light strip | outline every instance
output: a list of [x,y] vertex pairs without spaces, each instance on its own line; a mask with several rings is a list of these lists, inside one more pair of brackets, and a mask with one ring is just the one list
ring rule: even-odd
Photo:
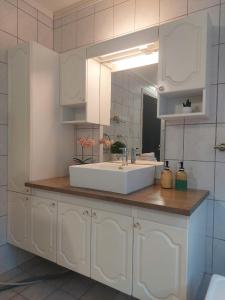
[[159,53],[157,52],[153,52],[149,54],[142,54],[135,56],[130,57],[115,61],[111,62],[113,72],[119,71],[136,68],[139,67],[149,65],[158,63],[159,55]]

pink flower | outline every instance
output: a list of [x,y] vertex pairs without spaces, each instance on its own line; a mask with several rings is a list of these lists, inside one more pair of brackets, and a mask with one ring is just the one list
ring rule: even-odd
[[89,148],[93,147],[96,143],[96,142],[95,140],[88,137],[81,137],[78,141],[78,142],[81,146],[83,148]]

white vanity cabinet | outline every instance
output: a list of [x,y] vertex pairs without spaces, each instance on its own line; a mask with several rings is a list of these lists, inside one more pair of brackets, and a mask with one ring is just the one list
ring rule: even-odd
[[74,271],[82,274],[86,276],[90,276],[90,262],[91,240],[91,209],[89,208],[76,205],[68,203],[59,203],[58,210],[58,218],[57,241],[57,263]]
[[86,123],[106,125],[110,124],[111,89],[111,70],[94,59],[87,59],[86,54],[86,48],[79,48],[81,49],[72,50],[62,54],[60,54],[60,93],[61,115],[61,121],[65,124],[73,124]]
[[38,197],[33,197],[32,195],[31,201],[30,228],[31,233],[30,238],[30,251],[42,257],[52,261],[56,262],[56,238],[57,216],[57,202],[53,200],[45,199]]
[[8,190],[22,193],[30,193],[30,189],[24,187],[26,181],[65,175],[69,164],[73,155],[74,148],[73,141],[73,128],[61,126],[59,118],[59,67],[58,54],[34,42],[20,44],[8,52],[8,82],[9,86],[8,107]]
[[94,209],[92,212],[92,232],[91,265],[91,277],[96,280],[106,284],[127,294],[131,294],[132,290],[132,252],[133,230],[133,218],[115,213],[98,210]]
[[12,192],[8,192],[8,222],[7,239],[10,244],[29,251],[30,249],[30,226],[29,228],[30,220],[30,207],[31,203],[30,196],[18,193]]
[[171,299],[172,294],[174,300],[186,299],[185,291],[182,287],[186,285],[186,281],[187,241],[186,230],[172,226],[164,225],[154,222],[135,218],[134,223],[134,249],[133,288],[133,295],[139,299],[147,300],[152,299]]

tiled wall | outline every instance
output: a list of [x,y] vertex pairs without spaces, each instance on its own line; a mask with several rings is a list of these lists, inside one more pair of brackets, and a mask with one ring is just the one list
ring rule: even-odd
[[177,168],[178,161],[184,160],[188,174],[190,187],[210,190],[210,196],[208,201],[207,252],[208,250],[207,267],[207,273],[215,272],[225,275],[225,153],[213,150],[214,145],[225,142],[225,0],[104,0],[83,8],[79,7],[55,16],[54,27],[54,48],[60,52],[86,45],[90,45],[128,33],[175,19],[179,17],[194,13],[199,10],[208,10],[213,24],[213,54],[212,76],[210,90],[210,117],[208,121],[183,122],[179,124],[172,122],[166,124],[165,151],[166,159],[170,160],[173,169]]
[[7,48],[12,47],[21,42],[31,40],[37,41],[42,44],[50,48],[53,48],[53,20],[42,12],[37,10],[36,8],[21,0],[2,0],[0,3],[0,273],[9,269],[22,262],[29,257],[25,252],[5,244],[6,242],[7,207],[7,137],[7,95],[8,91],[7,72]]

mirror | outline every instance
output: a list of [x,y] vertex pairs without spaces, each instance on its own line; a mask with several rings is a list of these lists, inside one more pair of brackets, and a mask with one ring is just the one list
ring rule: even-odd
[[[138,154],[143,154],[141,158],[150,159],[155,159],[159,161],[163,159],[160,149],[163,143],[162,138],[163,138],[161,120],[157,119],[157,92],[156,87],[157,83],[158,63],[127,70],[112,72],[111,83],[111,111],[110,126],[104,126],[103,132],[105,137],[109,138],[114,142],[118,141],[124,143],[130,151],[131,148],[136,148]],[[111,154],[110,149],[105,148],[104,155],[104,160],[119,159],[121,155]]]

